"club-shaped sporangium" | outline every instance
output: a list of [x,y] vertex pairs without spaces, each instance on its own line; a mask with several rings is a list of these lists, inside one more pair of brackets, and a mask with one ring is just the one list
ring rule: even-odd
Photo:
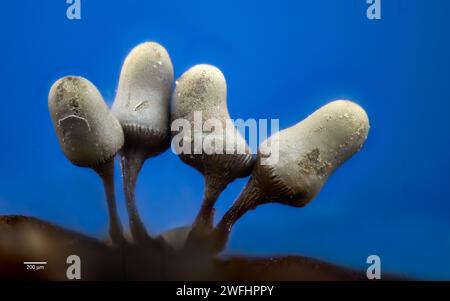
[[169,147],[170,141],[169,120],[170,100],[173,83],[173,67],[170,57],[164,47],[154,42],[145,42],[135,47],[126,58],[121,71],[116,97],[112,107],[112,111],[122,125],[125,137],[125,143],[121,153],[121,158],[124,188],[131,231],[134,241],[140,243],[151,240],[138,213],[135,198],[135,188],[138,174],[146,160],[150,157],[158,155]]
[[123,241],[122,230],[116,209],[114,189],[114,165],[113,160],[114,156],[121,148],[124,142],[124,137],[122,129],[118,121],[110,112],[100,93],[94,85],[85,78],[74,76],[68,76],[60,79],[54,83],[49,92],[48,103],[50,114],[59,143],[65,155],[73,164],[94,169],[102,178],[107,198],[110,225],[109,230],[113,243],[119,244]]
[[245,140],[236,129],[230,117],[227,106],[227,90],[225,78],[221,71],[214,66],[202,64],[194,66],[188,70],[177,80],[175,89],[172,95],[172,145],[183,162],[193,167],[203,174],[205,183],[204,197],[201,208],[194,222],[192,233],[201,233],[211,231],[213,223],[214,205],[218,197],[228,184],[237,178],[248,176],[253,166],[254,159]]
[[[277,202],[296,207],[302,207],[308,204],[319,192],[331,174],[341,165],[361,148],[366,140],[369,130],[369,121],[366,112],[358,105],[350,101],[338,100],[323,106],[301,122],[270,137],[260,145],[254,170],[248,183],[233,205],[224,216],[215,230],[214,251],[221,251],[225,245],[232,227],[239,218],[250,210],[264,203]],[[271,143],[278,143],[279,151],[277,160],[271,160]]]

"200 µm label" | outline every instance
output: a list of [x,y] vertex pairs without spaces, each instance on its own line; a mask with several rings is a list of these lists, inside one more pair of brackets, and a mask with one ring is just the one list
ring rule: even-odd
[[25,265],[26,270],[33,271],[37,271],[44,270],[47,263],[48,262],[42,261],[37,262],[33,261],[26,261],[22,263]]

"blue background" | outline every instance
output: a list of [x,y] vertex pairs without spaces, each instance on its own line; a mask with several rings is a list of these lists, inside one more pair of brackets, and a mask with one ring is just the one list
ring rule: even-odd
[[[450,47],[449,0],[420,1],[382,0],[382,21],[368,21],[365,0],[241,1],[123,1],[82,0],[82,20],[72,22],[66,18],[65,0],[2,2],[0,21],[1,40],[0,55],[1,108],[0,115],[0,214],[22,214],[33,215],[91,235],[105,237],[107,232],[106,206],[100,180],[91,170],[74,167],[62,154],[51,124],[47,107],[47,94],[52,82],[62,76],[70,74],[85,76],[96,84],[109,104],[113,101],[121,65],[127,53],[140,42],[153,39],[164,45],[172,56],[176,77],[195,63],[210,63],[222,69],[228,81],[230,114],[234,118],[279,118],[281,128],[289,127],[329,101],[342,98],[355,100],[367,110],[372,128],[364,149],[335,173],[317,198],[303,210],[275,204],[266,205],[248,214],[236,225],[227,252],[257,255],[280,254],[301,254],[365,269],[367,255],[376,254],[381,257],[383,270],[426,279],[450,279],[450,192],[449,173]],[[191,223],[200,204],[203,186],[202,176],[168,151],[146,163],[137,186],[138,204],[146,224],[152,233],[157,234],[170,228]],[[217,206],[219,217],[223,214],[245,183],[245,179],[233,183],[221,196]],[[117,172],[119,207],[122,220],[127,223],[119,174]]]

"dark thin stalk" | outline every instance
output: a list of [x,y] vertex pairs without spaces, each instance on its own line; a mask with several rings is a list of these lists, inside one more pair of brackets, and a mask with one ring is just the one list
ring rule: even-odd
[[211,231],[213,227],[214,213],[215,211],[214,206],[218,198],[222,191],[226,188],[226,184],[223,184],[222,181],[214,179],[211,176],[205,175],[205,185],[204,196],[201,207],[193,224],[193,230],[207,231]]
[[114,158],[112,158],[107,161],[96,167],[94,169],[100,177],[102,179],[106,196],[108,208],[109,218],[109,234],[112,241],[114,245],[121,246],[124,240],[122,228],[118,215],[116,205],[114,186]]
[[205,183],[204,196],[201,207],[195,219],[190,232],[187,239],[186,244],[189,248],[196,247],[200,247],[209,244],[209,239],[213,230],[214,215],[215,211],[214,206],[218,198],[222,191],[226,188],[226,184],[223,184],[223,181],[215,179],[208,175],[205,175]]
[[123,180],[123,187],[126,199],[126,206],[129,218],[129,222],[130,228],[133,238],[136,243],[142,243],[147,242],[150,238],[141,219],[136,205],[135,194],[135,189],[138,175],[146,159],[146,154],[141,148],[127,147],[125,146],[121,152],[121,161]]
[[213,237],[213,250],[218,253],[224,249],[229,238],[230,233],[232,228],[237,221],[248,211],[253,209],[261,203],[263,197],[263,193],[259,190],[254,180],[253,181],[252,177],[244,189],[240,194],[232,206],[225,214],[214,230]]

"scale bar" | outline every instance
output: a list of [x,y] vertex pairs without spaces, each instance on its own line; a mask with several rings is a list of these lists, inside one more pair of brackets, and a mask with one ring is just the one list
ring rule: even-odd
[[30,264],[41,265],[45,265],[48,263],[46,262],[39,262],[35,261],[37,262],[23,262],[23,264]]

